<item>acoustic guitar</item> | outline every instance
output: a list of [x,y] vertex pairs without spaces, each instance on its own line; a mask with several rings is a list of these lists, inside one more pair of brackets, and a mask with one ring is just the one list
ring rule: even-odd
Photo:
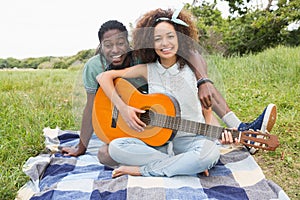
[[[213,138],[221,139],[222,133],[226,128],[193,121],[180,118],[180,108],[178,103],[174,97],[162,93],[148,94],[144,94],[139,91],[128,81],[122,78],[118,78],[113,81],[118,94],[126,104],[146,111],[145,113],[137,115],[146,125],[144,132],[138,132],[128,127],[116,108],[100,87],[97,92],[95,97],[92,118],[94,132],[103,142],[108,143],[114,139],[122,137],[134,137],[140,139],[149,145],[154,146],[161,146],[173,139],[178,131],[182,131],[191,133],[204,135]],[[253,147],[265,150],[274,151],[279,145],[278,136],[256,131],[245,131],[241,132],[230,129],[226,129],[231,131],[233,138],[238,138],[238,141],[246,146]]]

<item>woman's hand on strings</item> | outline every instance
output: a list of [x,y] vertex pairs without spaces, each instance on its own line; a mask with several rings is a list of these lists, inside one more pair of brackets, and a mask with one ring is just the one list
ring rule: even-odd
[[136,131],[141,132],[145,130],[143,129],[147,126],[146,125],[143,121],[142,122],[138,116],[138,114],[141,114],[146,112],[147,111],[136,108],[127,105],[127,106],[122,107],[120,110],[120,112],[124,121],[125,121],[130,128]]

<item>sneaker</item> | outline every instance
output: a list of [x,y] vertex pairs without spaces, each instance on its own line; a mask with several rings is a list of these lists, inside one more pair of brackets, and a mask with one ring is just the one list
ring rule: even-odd
[[[253,122],[249,123],[241,123],[238,128],[238,131],[244,131],[249,130],[260,131],[264,133],[266,132],[270,132],[272,129],[276,121],[277,116],[277,112],[276,105],[274,104],[269,104],[264,110],[262,114],[256,119]],[[248,149],[251,154],[254,154],[259,150],[253,147],[248,148]],[[251,142],[251,144],[259,145],[261,143],[255,143]],[[255,136],[257,135],[253,135],[251,136]]]

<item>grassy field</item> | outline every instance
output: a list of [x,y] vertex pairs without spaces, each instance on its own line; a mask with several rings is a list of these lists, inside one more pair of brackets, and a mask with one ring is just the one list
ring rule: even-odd
[[[299,199],[300,167],[299,159],[300,95],[300,48],[292,48],[278,47],[256,55],[251,55],[241,58],[230,58],[226,59],[217,56],[209,57],[208,61],[210,68],[209,72],[225,97],[232,110],[244,121],[251,121],[259,115],[267,104],[276,103],[278,110],[278,119],[271,133],[279,136],[281,144],[275,152],[260,152],[253,156],[262,168],[267,178],[273,181],[283,188],[291,199]],[[29,157],[35,156],[44,151],[44,140],[42,132],[44,127],[78,130],[83,104],[85,97],[81,80],[81,71],[69,70],[1,70],[0,75],[0,97],[1,101],[0,118],[0,174],[1,178],[0,193],[0,199],[14,199],[18,189],[28,181],[28,177],[22,172],[22,166]]]

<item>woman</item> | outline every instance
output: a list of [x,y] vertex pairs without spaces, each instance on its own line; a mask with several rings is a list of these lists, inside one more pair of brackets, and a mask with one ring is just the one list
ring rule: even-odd
[[[177,99],[180,105],[182,118],[204,123],[205,121],[202,112],[201,104],[197,94],[197,81],[186,59],[189,53],[186,49],[193,49],[193,41],[198,38],[195,26],[191,20],[192,18],[190,14],[186,12],[174,12],[169,9],[167,10],[157,9],[148,13],[141,18],[137,24],[137,27],[153,27],[153,29],[137,29],[133,34],[133,40],[138,55],[144,64],[137,65],[132,67],[121,70],[111,70],[98,75],[97,80],[106,94],[111,100],[119,111],[128,126],[137,131],[143,132],[145,125],[137,116],[137,113],[143,113],[145,111],[129,106],[118,96],[114,87],[113,80],[118,77],[130,78],[139,77],[145,78],[148,82],[149,93],[170,93]],[[153,147],[136,138],[119,138],[112,141],[109,146],[109,153],[112,158],[122,166],[113,171],[113,178],[125,174],[140,176],[158,176],[195,175],[201,172],[206,172],[215,165],[218,160],[220,155],[219,150],[216,144],[204,136],[191,134],[186,132],[178,131],[176,136],[172,141],[172,145],[165,145],[158,147]],[[226,141],[233,142],[232,137]],[[226,133],[226,137],[230,137],[230,134]]]

